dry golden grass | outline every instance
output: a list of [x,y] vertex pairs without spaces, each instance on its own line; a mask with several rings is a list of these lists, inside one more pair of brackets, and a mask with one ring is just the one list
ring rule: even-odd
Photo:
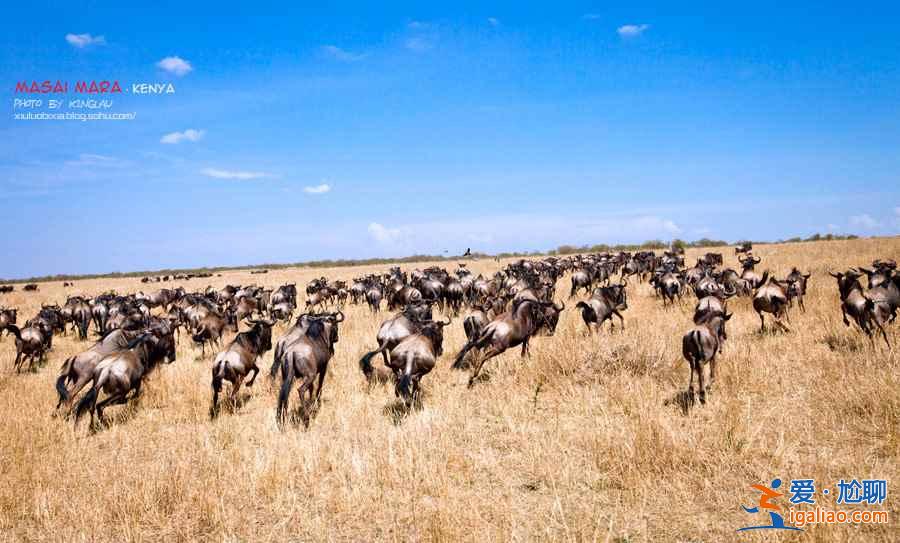
[[[900,257],[900,238],[759,246],[764,267],[783,275],[794,264],[812,272],[806,314],[792,311],[792,333],[759,335],[758,320],[746,298],[735,303],[717,385],[708,404],[685,415],[671,400],[687,387],[688,369],[680,354],[681,335],[690,327],[694,299],[664,311],[647,284],[630,286],[625,332],[585,337],[579,313],[566,309],[555,337],[532,341],[532,359],[520,360],[517,349],[488,363],[490,379],[468,391],[467,374],[447,368],[465,338],[459,319],[445,333],[445,355],[424,382],[424,406],[405,417],[396,415],[390,386],[367,392],[356,362],[372,346],[379,320],[362,307],[349,308],[326,382],[322,408],[310,428],[275,428],[275,392],[262,376],[239,410],[208,420],[210,365],[186,340],[180,343],[177,362],[152,374],[139,407],[111,408],[112,424],[95,435],[51,415],[56,400],[53,384],[62,360],[88,346],[71,337],[55,339],[49,363],[34,374],[13,375],[13,339],[0,341],[0,539],[72,541],[281,540],[549,540],[631,541],[812,540],[898,541],[896,484],[900,479],[900,378],[897,351],[871,347],[860,333],[841,324],[835,282],[825,272],[871,262],[875,257]],[[734,530],[755,520],[739,509],[757,499],[749,485],[773,479],[810,478],[830,486],[842,478],[887,478],[891,523],[880,526],[813,526],[801,533],[739,535]],[[384,267],[280,270],[264,275],[225,273],[210,283],[304,284],[318,274],[345,279]],[[20,308],[20,323],[35,313],[41,302],[65,300],[62,284],[42,284],[39,294],[7,294],[0,302]],[[130,292],[143,287],[136,279],[79,281],[69,293]],[[469,264],[476,271],[493,271],[500,264],[487,260]],[[206,287],[205,279],[186,282],[188,290]],[[893,344],[900,342],[896,323],[890,330]],[[726,264],[736,265],[733,252],[726,252]],[[568,293],[567,276],[558,291]],[[268,368],[271,351],[260,365]]]

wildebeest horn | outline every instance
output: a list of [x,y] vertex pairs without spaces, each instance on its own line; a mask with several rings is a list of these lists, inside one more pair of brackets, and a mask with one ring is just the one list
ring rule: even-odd
[[554,308],[559,312],[563,311],[565,308],[565,304],[563,301],[560,306],[557,306],[554,302]]
[[622,278],[622,280],[620,283],[620,284],[622,287],[626,287],[627,285],[627,278]]
[[439,321],[436,323],[443,327],[446,326],[450,325],[452,323],[452,319],[449,317],[447,317],[447,321],[445,322],[439,322]]
[[[338,313],[333,314],[335,318],[335,322],[339,323],[344,321],[345,317],[343,313],[339,308],[337,312]],[[339,319],[336,317],[340,316],[340,318]]]
[[753,257],[753,259],[754,263],[758,263],[761,262],[761,258],[757,257]]

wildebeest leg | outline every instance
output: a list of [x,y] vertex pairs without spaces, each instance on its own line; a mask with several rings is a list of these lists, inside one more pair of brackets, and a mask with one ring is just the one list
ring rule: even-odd
[[707,385],[707,390],[711,389],[712,385],[715,383],[716,377],[716,357],[715,353],[709,362],[710,368],[710,374],[709,381]]
[[65,408],[67,412],[71,410],[72,405],[74,402],[76,396],[82,389],[87,383],[91,381],[91,375],[80,375],[78,379],[70,392],[69,391],[68,401],[65,402]]
[[[111,395],[96,405],[95,409],[98,421],[102,424],[106,423],[103,413],[103,409],[109,405],[116,405],[125,403],[126,399],[127,391],[123,393],[121,392]],[[93,423],[93,415],[92,417],[92,425]]]
[[689,382],[687,404],[689,405],[693,404],[694,400],[694,382],[695,368],[695,364],[693,360],[689,360],[689,364],[690,378]]
[[250,371],[253,373],[246,385],[248,387],[252,387],[256,377],[259,373],[260,371],[258,366],[254,363],[251,368]]
[[842,304],[841,308],[842,314],[843,323],[848,327],[850,326],[850,322],[847,318],[846,307]]
[[887,336],[883,326],[882,325],[876,318],[875,320],[875,324],[880,331],[888,349],[892,348],[891,347]]
[[523,357],[530,356],[528,341],[529,338],[525,338],[522,343],[521,356]]
[[704,374],[704,369],[702,360],[697,361],[698,390],[699,388],[699,399],[701,404],[705,406],[706,400],[706,386]]
[[470,387],[474,385],[475,380],[481,371],[486,361],[502,353],[504,351],[499,350],[492,346],[480,359],[475,368],[474,372],[470,378],[468,386]]
[[233,384],[231,393],[230,398],[232,408],[237,406],[238,393],[241,385],[245,376],[246,375],[237,375]]
[[318,373],[318,381],[316,391],[315,401],[317,406],[321,404],[321,397],[322,389],[324,381],[327,371],[327,367]]
[[315,376],[305,376],[298,390],[300,405],[299,407],[301,416],[304,422],[304,424],[308,426],[309,422],[309,407],[312,402],[312,388]]
[[621,326],[623,330],[625,329],[623,316],[617,311],[619,310],[614,309],[612,313],[620,319]]
[[20,367],[22,360],[22,351],[17,351],[16,359],[15,360],[14,365],[14,369],[18,372],[20,371]]
[[758,311],[758,314],[760,318],[761,324],[760,332],[764,332],[765,330],[765,323],[763,313]]

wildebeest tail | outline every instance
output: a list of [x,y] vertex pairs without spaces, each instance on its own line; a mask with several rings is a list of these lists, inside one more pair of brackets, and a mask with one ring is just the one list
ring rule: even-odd
[[367,353],[360,359],[359,364],[361,370],[367,380],[370,379],[374,371],[373,366],[371,362],[372,358],[386,350],[388,344],[383,344],[377,349]]
[[76,424],[80,417],[87,411],[91,410],[95,405],[98,393],[98,387],[92,386],[91,388],[77,404],[75,412],[75,420]]
[[282,374],[283,380],[279,395],[276,413],[276,420],[279,426],[283,425],[288,405],[288,401],[294,379],[294,365],[292,360],[285,360],[282,366],[283,368]]
[[61,403],[69,400],[69,395],[66,388],[66,384],[70,377],[71,370],[75,357],[69,357],[64,363],[61,368],[61,372],[56,382],[56,390],[59,396],[58,408]]

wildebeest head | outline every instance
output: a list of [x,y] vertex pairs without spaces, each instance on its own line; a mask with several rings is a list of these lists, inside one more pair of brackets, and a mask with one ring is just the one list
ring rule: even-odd
[[727,340],[726,323],[731,318],[732,314],[728,313],[712,312],[714,313],[709,313],[702,317],[699,322],[696,323],[699,325],[705,325],[718,338],[720,343]]
[[272,349],[271,334],[271,329],[274,324],[274,321],[267,319],[248,319],[244,322],[253,327],[250,331],[257,339],[258,350],[257,354],[260,355]]
[[420,330],[421,334],[429,338],[433,346],[435,358],[443,355],[443,328],[448,325],[453,321],[448,317],[447,322],[435,321],[430,321],[422,326]]
[[829,274],[837,280],[839,292],[842,300],[845,300],[853,290],[863,291],[861,285],[859,282],[859,278],[863,274],[861,274],[852,268],[845,273],[833,273],[829,272]]

